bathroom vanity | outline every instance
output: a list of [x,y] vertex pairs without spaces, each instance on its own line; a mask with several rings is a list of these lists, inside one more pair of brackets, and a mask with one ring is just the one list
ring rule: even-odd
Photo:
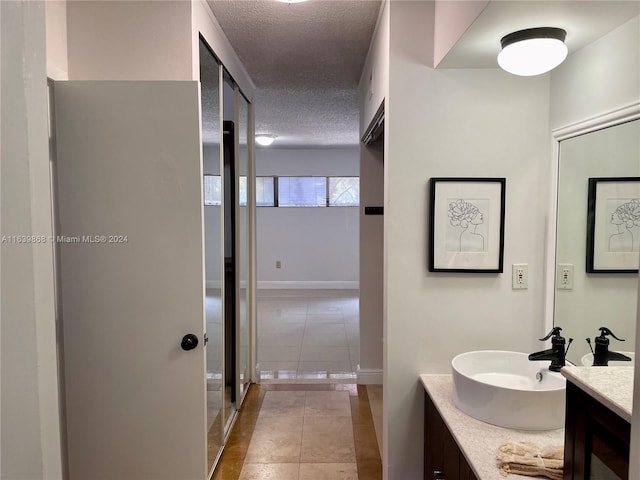
[[[460,411],[453,403],[453,388],[452,375],[421,375],[420,379],[425,389],[424,468],[424,480],[506,480],[499,472],[496,461],[496,453],[502,444],[512,441],[529,441],[541,446],[563,445],[564,439],[564,429],[558,429],[535,432],[531,431],[513,430],[492,425],[473,418]],[[508,475],[507,480],[532,479],[519,475]]]
[[565,480],[580,480],[594,478],[601,480],[627,480],[629,467],[630,428],[633,396],[633,367],[564,367],[561,372],[567,379],[567,408],[565,428]]
[[[499,447],[507,442],[528,441],[541,447],[564,445],[564,480],[628,480],[630,429],[633,395],[633,367],[564,367],[561,372],[567,379],[566,391],[567,401],[565,428],[545,431],[529,431],[508,429],[492,425],[468,416],[455,406],[453,400],[453,383],[451,375],[420,375],[425,390],[424,421],[424,480],[505,480],[497,468],[496,456]],[[506,480],[527,479],[532,478],[510,474]]]

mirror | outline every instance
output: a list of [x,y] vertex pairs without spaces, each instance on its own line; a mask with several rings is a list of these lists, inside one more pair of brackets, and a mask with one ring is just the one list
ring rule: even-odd
[[240,404],[249,386],[250,371],[250,354],[249,347],[250,343],[248,313],[249,299],[248,295],[249,291],[248,285],[249,279],[249,240],[248,235],[250,231],[248,210],[248,196],[249,152],[248,147],[249,125],[248,121],[249,111],[249,104],[236,85],[236,97],[238,105],[238,128],[239,146],[238,159],[239,181],[239,224],[238,228],[239,240],[239,274],[240,278],[239,305],[239,354],[238,383],[239,389],[238,396]]
[[205,305],[206,313],[206,332],[209,340],[206,345],[207,387],[207,430],[208,468],[210,472],[222,448],[223,438],[223,419],[222,408],[223,400],[222,377],[223,356],[222,300],[221,295],[222,275],[221,258],[222,254],[221,243],[222,218],[221,213],[220,152],[220,66],[206,44],[200,40],[200,66],[204,187],[205,263],[206,291]]
[[[582,358],[591,352],[586,338],[594,339],[599,333],[599,327],[607,327],[626,342],[610,339],[610,350],[618,352],[635,352],[635,339],[638,279],[638,273],[587,273],[587,234],[588,190],[589,178],[616,177],[640,177],[640,120],[635,120],[560,141],[559,156],[554,324],[563,328],[563,337],[575,339],[567,354],[567,359],[577,365],[583,365]],[[595,230],[603,232],[608,238],[619,233],[638,239],[629,244],[637,259],[640,254],[640,211],[637,222],[629,218],[623,224],[616,213],[617,208],[635,198],[622,187],[608,190],[605,198],[599,197],[598,205],[602,199],[607,202],[605,208],[607,215],[597,216]],[[612,242],[601,242],[599,250],[597,246],[595,255],[610,255],[615,249]],[[563,278],[563,272],[567,273],[570,278]]]

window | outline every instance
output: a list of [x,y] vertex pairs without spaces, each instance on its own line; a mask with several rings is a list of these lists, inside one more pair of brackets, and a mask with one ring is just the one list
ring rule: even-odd
[[239,179],[239,205],[242,206],[247,206],[247,177],[245,176],[240,176]]
[[[261,176],[256,178],[256,206],[261,207],[355,207],[359,206],[359,177],[285,177]],[[222,202],[221,191],[221,176],[206,174],[204,178],[204,206],[220,206]],[[239,202],[242,207],[247,206],[247,176],[239,176]]]
[[204,175],[204,206],[221,205],[221,177],[218,175]]
[[275,177],[256,177],[256,206],[264,206],[271,207],[275,206]]
[[278,177],[278,206],[283,207],[325,207],[327,202],[326,196],[327,192],[326,187],[327,181],[327,177]]
[[329,191],[328,196],[329,202],[329,206],[359,206],[359,177],[328,177],[329,183],[328,182]]

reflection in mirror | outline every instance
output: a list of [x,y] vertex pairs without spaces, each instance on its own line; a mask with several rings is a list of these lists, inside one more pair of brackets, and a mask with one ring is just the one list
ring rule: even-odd
[[202,121],[204,192],[205,258],[206,293],[205,305],[206,311],[206,332],[209,340],[206,346],[207,386],[207,413],[208,469],[211,470],[221,450],[223,437],[222,406],[222,333],[222,310],[221,291],[222,279],[221,256],[221,220],[220,143],[220,115],[219,88],[220,66],[203,41],[200,40],[200,60]]
[[224,239],[223,252],[224,263],[223,272],[223,299],[224,313],[223,319],[224,347],[223,400],[224,436],[229,434],[236,412],[235,406],[237,391],[237,344],[236,340],[237,332],[237,283],[238,275],[236,263],[237,249],[236,217],[237,191],[236,173],[237,169],[235,154],[237,147],[235,139],[236,126],[234,120],[234,84],[228,72],[224,70],[221,83],[222,93],[223,131],[222,144],[222,190],[223,198],[222,202]]
[[[587,223],[589,178],[616,177],[640,177],[640,119],[564,140],[560,142],[558,190],[556,257],[556,278],[554,324],[563,328],[562,336],[575,338],[566,358],[577,365],[583,365],[582,359],[591,352],[587,339],[593,344],[594,338],[600,334],[599,327],[607,327],[625,342],[610,338],[609,350],[617,352],[635,352],[635,339],[638,277],[638,273],[586,273],[587,261]],[[607,194],[606,200],[611,211],[609,215],[596,217],[596,227],[606,231],[619,225],[609,225],[618,206],[632,201],[627,192],[613,190]],[[640,210],[637,220],[629,218],[624,227],[627,233],[640,239]],[[631,242],[631,247],[637,259],[639,253],[638,242]],[[595,255],[608,255],[606,244]]]
[[247,179],[249,171],[248,128],[248,117],[249,105],[246,99],[241,95],[236,87],[238,103],[238,118],[239,153],[238,157],[239,185],[239,250],[240,288],[239,297],[239,366],[238,370],[239,380],[239,401],[240,403],[248,387],[249,381],[249,339],[248,303],[249,257],[249,242],[248,235],[249,231],[248,198]]

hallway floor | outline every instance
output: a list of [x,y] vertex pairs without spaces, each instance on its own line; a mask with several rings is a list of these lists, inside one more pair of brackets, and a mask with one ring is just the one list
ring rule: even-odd
[[258,357],[261,380],[278,380],[287,379],[343,381],[355,381],[359,358],[359,299],[357,290],[259,290],[257,295]]
[[382,468],[368,394],[366,386],[350,384],[312,384],[291,383],[287,384],[252,384],[213,476],[213,480],[377,480],[382,478]]

